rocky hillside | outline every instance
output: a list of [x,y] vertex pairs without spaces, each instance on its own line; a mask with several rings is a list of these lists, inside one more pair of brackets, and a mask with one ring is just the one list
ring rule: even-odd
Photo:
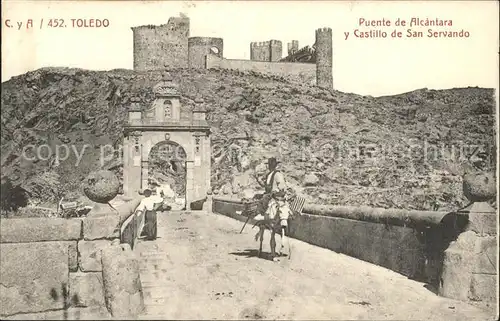
[[[465,88],[446,90],[420,90],[400,95],[377,98],[321,89],[292,82],[280,77],[272,77],[250,72],[178,69],[169,71],[180,86],[184,111],[191,109],[198,94],[204,98],[209,110],[208,119],[213,128],[212,181],[214,188],[257,188],[253,175],[264,172],[263,163],[268,156],[279,156],[289,182],[309,199],[322,203],[422,209],[455,209],[465,203],[461,189],[461,174],[475,168],[495,170],[495,101],[493,89]],[[2,175],[29,192],[32,199],[54,200],[61,196],[78,197],[81,179],[92,170],[99,168],[100,146],[104,144],[121,144],[122,130],[131,98],[138,98],[144,105],[153,101],[152,88],[161,78],[161,72],[136,72],[128,70],[96,71],[60,68],[44,68],[16,77],[2,84],[1,139]],[[59,164],[53,158],[29,160],[22,156],[23,147],[29,144],[40,146],[47,143],[54,150],[59,143],[73,146],[68,158]],[[120,175],[120,158],[105,164]],[[81,153],[83,146],[87,146],[78,165],[75,151]],[[43,156],[48,155],[46,148],[40,150]]]

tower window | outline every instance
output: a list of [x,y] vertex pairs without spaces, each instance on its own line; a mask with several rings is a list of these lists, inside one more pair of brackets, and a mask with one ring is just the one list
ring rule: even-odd
[[217,47],[211,47],[210,52],[211,50],[211,53],[218,55],[220,51],[219,50]]

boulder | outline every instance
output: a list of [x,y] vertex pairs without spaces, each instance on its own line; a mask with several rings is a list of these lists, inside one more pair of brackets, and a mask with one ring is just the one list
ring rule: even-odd
[[465,175],[463,179],[463,191],[468,200],[472,202],[482,202],[487,201],[493,198],[496,194],[496,190],[495,177],[493,173],[471,173]]
[[319,181],[319,178],[314,174],[310,173],[311,174],[307,174],[304,178],[304,182],[303,180],[305,186],[314,186],[318,185]]

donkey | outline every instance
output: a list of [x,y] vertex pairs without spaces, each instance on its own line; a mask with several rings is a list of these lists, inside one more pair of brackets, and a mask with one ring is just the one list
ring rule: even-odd
[[[287,198],[283,195],[277,198],[281,201],[280,203],[272,205],[276,207],[270,210],[275,211],[271,218],[267,211],[267,206],[260,206],[259,214],[263,214],[264,219],[256,222],[254,226],[258,226],[259,230],[255,236],[255,241],[260,241],[258,253],[258,257],[261,257],[265,229],[269,230],[271,234],[270,240],[271,254],[273,261],[277,261],[276,244],[276,234],[281,235],[281,247],[279,251],[278,256],[282,254],[285,246],[285,243],[288,250],[288,259],[291,259],[291,245],[288,238],[289,232],[288,221],[294,218],[295,215],[300,215],[305,201],[304,199],[295,195],[292,197],[289,206],[289,214],[284,221],[288,224],[282,224],[283,217],[281,212],[284,208],[282,203]],[[261,205],[268,205],[266,201]]]
[[[288,259],[291,259],[291,248],[290,243],[287,238],[285,229],[288,229],[288,227],[282,226],[279,219],[266,219],[258,222],[253,226],[258,226],[259,230],[255,235],[255,241],[259,241],[258,257],[261,257],[263,245],[264,237],[264,233],[266,229],[270,231],[271,235],[270,238],[271,256],[274,262],[278,259],[276,257],[282,254],[286,243],[288,250]],[[279,234],[281,237],[281,248],[278,254],[276,252],[276,234]]]

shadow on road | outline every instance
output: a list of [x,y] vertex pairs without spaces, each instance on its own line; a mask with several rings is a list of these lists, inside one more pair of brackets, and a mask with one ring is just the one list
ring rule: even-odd
[[[258,250],[256,249],[245,249],[244,251],[236,252],[232,252],[228,254],[239,256],[243,256],[247,258],[258,257]],[[271,253],[265,252],[261,252],[260,259],[263,259],[272,261],[272,258]]]

